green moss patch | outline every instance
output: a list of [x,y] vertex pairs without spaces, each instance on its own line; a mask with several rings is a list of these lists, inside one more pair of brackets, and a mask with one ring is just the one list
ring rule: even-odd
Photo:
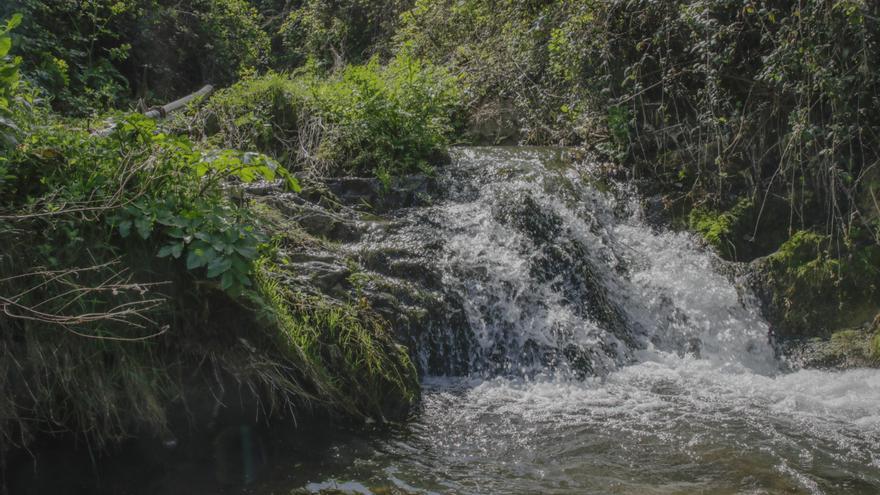
[[777,252],[767,258],[766,268],[774,294],[773,302],[781,322],[779,333],[784,336],[797,336],[828,335],[837,330],[865,325],[878,311],[878,292],[880,288],[880,246],[842,247],[838,252],[830,237],[807,231],[798,231]]

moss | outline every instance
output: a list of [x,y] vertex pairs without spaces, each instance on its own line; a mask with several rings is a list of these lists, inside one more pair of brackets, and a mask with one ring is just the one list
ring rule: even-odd
[[753,201],[748,198],[742,198],[730,209],[726,211],[719,211],[704,207],[697,207],[691,210],[688,216],[688,224],[690,228],[700,234],[709,244],[715,248],[727,259],[742,259],[742,252],[747,250],[741,247],[745,238],[751,233],[749,223],[754,205]]
[[878,292],[880,288],[880,245],[842,246],[838,249],[829,236],[807,231],[799,231],[783,244],[777,252],[767,258],[767,268],[773,295],[773,305],[780,318],[779,333],[783,336],[801,336],[828,335],[837,330],[862,326],[878,313]]

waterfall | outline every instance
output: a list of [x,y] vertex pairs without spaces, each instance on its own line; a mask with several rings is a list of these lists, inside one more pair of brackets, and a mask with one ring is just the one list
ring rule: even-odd
[[465,328],[456,330],[442,327],[418,343],[423,368],[432,373],[428,356],[439,351],[435,342],[458,338],[467,344],[444,346],[467,356],[442,356],[441,362],[467,361],[466,373],[487,376],[532,376],[543,374],[584,377],[606,375],[621,366],[643,359],[648,350],[697,355],[720,363],[773,373],[777,366],[767,339],[768,329],[748,295],[716,270],[722,262],[701,248],[689,235],[655,231],[642,220],[633,196],[616,197],[599,191],[590,181],[588,171],[565,160],[565,150],[541,148],[462,148],[453,150],[453,163],[442,171],[440,188],[445,192],[433,205],[405,212],[397,229],[377,231],[365,245],[421,253],[415,266],[440,278],[445,301],[457,301],[444,311],[462,313]]

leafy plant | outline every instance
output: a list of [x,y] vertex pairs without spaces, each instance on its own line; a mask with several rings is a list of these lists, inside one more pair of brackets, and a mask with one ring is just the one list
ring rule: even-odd
[[161,257],[185,258],[187,269],[194,271],[204,269],[205,277],[219,281],[220,287],[235,297],[252,284],[249,278],[252,265],[267,240],[247,218],[242,209],[226,199],[221,186],[232,178],[245,183],[261,180],[273,181],[280,176],[293,190],[299,190],[299,184],[286,170],[264,155],[227,150],[205,153],[198,151],[187,139],[154,132],[154,123],[143,118],[127,117],[116,133],[129,133],[128,139],[144,139],[152,148],[158,163],[153,173],[162,173],[169,177],[151,191],[137,198],[108,217],[108,222],[116,228],[121,237],[126,238],[134,232],[143,240],[155,240],[160,243],[157,255]]
[[378,52],[388,52],[387,43],[397,26],[400,14],[408,7],[410,2],[406,0],[357,0],[349,1],[327,0],[305,0],[289,13],[278,30],[284,50],[276,56],[287,65],[301,65],[307,60],[311,60],[325,68],[341,67],[346,63],[362,63]]
[[207,82],[223,84],[233,81],[243,72],[263,67],[269,62],[270,37],[262,28],[263,19],[247,0],[103,0],[75,1],[11,0],[0,4],[0,18],[16,11],[24,13],[24,21],[17,33],[16,52],[24,57],[22,69],[30,79],[50,96],[55,109],[69,115],[82,116],[132,103],[132,97],[163,101],[176,98]]
[[[17,129],[10,117],[12,101],[19,83],[19,66],[21,62],[21,57],[13,57],[9,55],[12,45],[11,31],[20,24],[22,17],[19,13],[6,20],[5,25],[0,25],[0,144],[7,145],[14,143],[13,134]],[[0,181],[2,181],[5,175],[2,158],[0,161]]]

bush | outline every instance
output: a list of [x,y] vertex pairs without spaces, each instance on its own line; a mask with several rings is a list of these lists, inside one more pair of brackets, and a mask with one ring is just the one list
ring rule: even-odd
[[[20,56],[14,58],[9,55],[12,44],[10,32],[21,22],[21,15],[16,15],[5,22],[5,26],[0,27],[0,150],[15,143],[14,134],[17,128],[11,118],[15,98],[19,84],[19,66],[21,62]],[[0,189],[2,189],[2,181],[8,177],[4,162],[0,161]]]
[[244,81],[214,95],[199,115],[205,128],[220,131],[212,138],[225,146],[257,150],[268,153],[294,170],[304,169],[318,175],[373,174],[381,178],[417,171],[429,171],[432,163],[443,155],[445,146],[454,134],[459,92],[456,78],[441,68],[401,54],[384,67],[375,59],[365,65],[349,67],[325,79],[310,71],[301,71],[291,76],[273,74]]
[[412,0],[360,0],[350,1],[328,0],[306,0],[297,8],[292,10],[279,30],[284,49],[277,56],[282,66],[291,67],[301,66],[310,59],[324,68],[341,68],[347,63],[363,63],[375,55],[389,55],[388,41],[396,28],[400,13],[409,8]]
[[522,1],[505,0],[493,2],[478,0],[418,0],[412,9],[402,14],[400,27],[395,36],[395,42],[414,55],[448,67],[453,73],[462,74],[465,103],[469,111],[471,128],[474,139],[500,139],[535,144],[575,143],[577,138],[570,112],[576,105],[568,96],[565,85],[549,71],[548,48],[551,30],[558,19],[557,13],[564,2]]
[[849,236],[853,229],[876,229],[871,211],[858,205],[875,177],[870,171],[880,158],[880,142],[874,129],[880,126],[880,76],[869,68],[880,64],[880,3],[853,0],[835,2],[809,1],[743,2],[739,0],[703,0],[692,2],[617,1],[599,2],[587,0],[567,3],[562,23],[554,30],[550,54],[554,70],[587,101],[583,118],[601,119],[608,109],[627,109],[626,138],[612,141],[639,174],[661,178],[673,190],[686,166],[689,180],[679,186],[694,204],[709,202],[722,211],[731,207],[743,196],[755,198],[757,206],[776,196],[783,197],[790,210],[794,229],[817,227],[834,236]]

